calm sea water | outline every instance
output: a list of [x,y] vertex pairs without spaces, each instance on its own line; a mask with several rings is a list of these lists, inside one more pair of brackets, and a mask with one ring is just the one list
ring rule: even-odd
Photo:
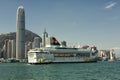
[[105,62],[89,63],[83,63],[61,64],[54,64],[38,65],[30,65],[26,63],[0,63],[0,80],[120,80],[120,62],[118,61],[116,62]]

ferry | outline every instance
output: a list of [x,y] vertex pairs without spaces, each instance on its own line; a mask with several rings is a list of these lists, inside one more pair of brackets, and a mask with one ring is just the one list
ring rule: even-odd
[[57,47],[49,47],[43,48],[33,49],[28,52],[28,63],[33,64],[40,64],[55,63],[86,63],[93,62],[97,62],[97,53],[98,51],[96,47],[94,46],[95,47],[90,47],[86,49],[84,48],[75,48],[61,47],[55,46]]
[[97,62],[97,53],[98,51],[96,47],[94,46],[90,47],[88,46],[84,46],[80,48],[76,48],[72,47],[74,48],[68,47],[67,48],[66,43],[64,43],[64,45],[59,43],[57,39],[54,37],[48,37],[48,35],[46,31],[44,31],[42,37],[42,41],[41,45],[42,44],[40,48],[38,48],[32,49],[28,51],[28,63],[33,64],[40,64],[55,63],[80,63],[93,62]]

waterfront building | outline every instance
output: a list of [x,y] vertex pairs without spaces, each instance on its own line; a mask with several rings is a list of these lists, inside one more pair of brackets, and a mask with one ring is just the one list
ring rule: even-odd
[[12,55],[11,51],[12,53],[12,47],[11,40],[8,40],[7,47],[7,59],[10,58],[11,58],[11,53]]
[[99,50],[98,55],[99,59],[103,60],[104,61],[112,61],[116,59],[115,55],[114,50]]
[[110,51],[108,50],[99,50],[98,52],[98,56],[101,60],[105,61],[109,60],[110,54],[109,56]]
[[0,58],[2,58],[2,49],[0,47]]
[[29,48],[27,49],[32,49],[32,42],[28,42],[27,47]]
[[16,29],[17,27],[16,34],[16,59],[20,60],[18,59],[24,59],[25,57],[25,12],[23,6],[19,6],[17,10],[17,16],[16,20],[17,18],[16,23]]
[[42,46],[40,47],[46,47],[46,38],[48,38],[48,33],[46,31],[45,29],[42,35]]
[[11,48],[12,46],[11,53],[11,58],[14,59],[16,58],[16,43],[15,39],[13,40],[11,40]]
[[28,41],[30,42],[26,42],[25,45],[25,58],[27,58],[27,54],[30,49],[32,49],[32,42]]
[[0,48],[2,46],[2,42],[0,40]]
[[67,46],[66,41],[61,41],[61,45],[65,47]]
[[10,59],[13,58],[11,59],[16,58],[15,49],[16,51],[16,47],[15,43],[16,45],[15,40],[7,40],[9,39],[5,40],[5,43],[3,47],[3,54],[2,55],[4,59],[8,59],[8,58]]
[[42,43],[41,47],[44,47],[42,48],[47,47],[56,46],[60,46],[60,44],[56,38],[51,36],[48,36],[48,33],[46,31],[45,29],[42,35]]
[[116,60],[115,54],[113,49],[111,50],[110,51],[110,61],[112,61]]
[[35,37],[33,43],[32,42],[32,46],[33,50],[35,48],[40,48],[40,44],[41,40],[40,42],[40,37]]
[[8,43],[8,39],[4,40],[5,42],[4,41],[3,52],[3,58],[6,59],[7,59],[7,49]]
[[26,42],[25,45],[25,58],[27,58],[28,46]]

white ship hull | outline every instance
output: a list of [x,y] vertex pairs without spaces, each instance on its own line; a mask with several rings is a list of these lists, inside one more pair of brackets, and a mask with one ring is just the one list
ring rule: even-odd
[[39,64],[54,63],[84,63],[93,62],[97,62],[97,49],[96,51],[92,51],[92,49],[86,49],[70,48],[62,48],[58,47],[56,48],[48,48],[42,49],[30,50],[28,53],[28,63],[35,64]]

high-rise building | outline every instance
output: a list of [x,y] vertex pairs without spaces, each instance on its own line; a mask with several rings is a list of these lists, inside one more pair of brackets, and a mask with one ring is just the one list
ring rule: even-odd
[[17,10],[17,16],[16,20],[17,18],[16,23],[16,28],[17,26],[16,35],[16,59],[24,59],[25,55],[25,12],[23,6],[19,6]]
[[65,47],[67,46],[66,41],[61,41],[61,45]]
[[3,47],[3,58],[6,59],[7,59],[7,51],[8,41],[10,40],[6,39]]
[[46,39],[48,36],[48,34],[45,29],[42,35],[42,47],[46,47]]
[[7,47],[7,58],[11,58],[11,53],[12,55],[11,51],[12,53],[12,45],[11,40],[8,40]]
[[0,58],[2,58],[2,49],[0,47]]
[[11,44],[12,48],[11,53],[11,58],[15,59],[16,57],[16,53],[15,55],[16,49],[16,43],[14,39],[12,41],[11,39]]
[[40,37],[35,37],[33,43],[32,42],[32,46],[33,50],[35,48],[40,48],[40,44],[41,40],[40,42]]
[[27,58],[27,54],[30,49],[32,49],[32,42],[28,41],[30,42],[26,42],[25,45],[25,58]]
[[16,56],[15,54],[16,46],[15,44],[16,44],[14,39],[12,40],[6,39],[3,47],[3,51],[2,55],[4,59],[8,59],[12,58],[13,59],[14,58],[15,60]]

